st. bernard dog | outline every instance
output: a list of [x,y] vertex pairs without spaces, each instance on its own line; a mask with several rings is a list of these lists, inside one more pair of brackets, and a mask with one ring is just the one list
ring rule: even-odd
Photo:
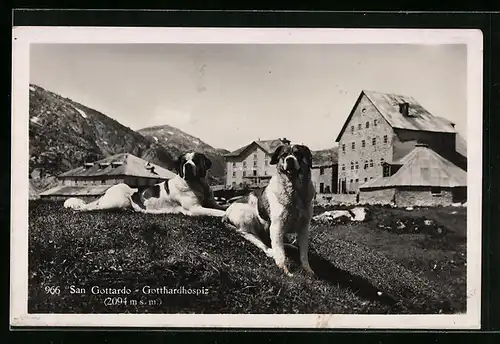
[[296,233],[300,252],[300,261],[303,268],[309,273],[314,273],[309,265],[308,252],[310,223],[313,213],[313,207],[312,202],[315,195],[315,191],[311,179],[312,155],[308,147],[301,145],[283,144],[276,148],[270,160],[270,165],[276,165],[277,173],[271,178],[269,183],[265,188],[258,191],[252,191],[248,196],[237,200],[229,206],[222,220],[228,226],[234,228],[246,239],[258,247],[268,256],[274,259],[275,263],[288,275],[292,276],[285,263],[285,235]]
[[223,217],[225,213],[225,208],[220,206],[215,200],[211,189],[206,180],[207,170],[211,167],[212,163],[204,154],[196,152],[191,152],[180,155],[176,162],[177,175],[173,178],[143,189],[132,188],[123,183],[115,185],[108,189],[102,197],[95,201],[84,205],[76,199],[68,199],[65,203],[65,207],[83,211],[113,209],[130,207],[138,212],[156,214],[179,213],[191,216],[210,216]]

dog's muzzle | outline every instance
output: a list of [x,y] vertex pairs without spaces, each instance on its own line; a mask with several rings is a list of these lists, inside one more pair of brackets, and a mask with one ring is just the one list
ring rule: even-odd
[[289,172],[298,171],[300,167],[298,162],[295,156],[287,156],[284,161],[284,167],[285,171]]

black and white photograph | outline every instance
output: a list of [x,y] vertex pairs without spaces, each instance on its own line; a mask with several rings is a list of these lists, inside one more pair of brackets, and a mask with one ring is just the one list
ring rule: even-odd
[[481,287],[482,73],[482,35],[478,30],[246,29],[106,28],[20,27],[13,30],[12,200],[11,325],[36,326],[91,326],[343,328],[479,328]]

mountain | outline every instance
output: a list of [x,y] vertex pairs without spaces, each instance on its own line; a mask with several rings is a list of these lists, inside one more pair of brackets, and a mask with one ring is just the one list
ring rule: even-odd
[[147,138],[151,141],[156,143],[162,146],[172,154],[175,156],[187,151],[196,151],[204,153],[212,162],[212,166],[208,173],[218,182],[223,183],[225,171],[225,163],[223,155],[230,152],[229,151],[212,147],[198,138],[188,134],[174,127],[167,125],[163,125],[161,126],[157,126],[149,127],[138,130],[139,133]]
[[149,140],[140,134],[99,112],[67,98],[61,96],[35,85],[29,85],[29,157],[29,175],[35,187],[40,189],[50,187],[55,181],[55,176],[60,173],[76,167],[88,161],[92,161],[116,154],[127,152],[137,156],[168,169],[174,169],[175,156],[162,146],[155,142]]
[[332,148],[314,151],[312,151],[313,159],[313,165],[320,165],[338,163],[338,148],[337,146]]

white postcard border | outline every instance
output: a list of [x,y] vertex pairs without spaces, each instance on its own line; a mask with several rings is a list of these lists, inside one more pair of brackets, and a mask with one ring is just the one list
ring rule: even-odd
[[[135,327],[182,328],[186,327],[277,328],[347,328],[378,329],[479,329],[481,310],[481,249],[482,215],[482,141],[483,38],[482,31],[473,29],[343,29],[283,28],[156,28],[108,27],[13,27],[12,84],[12,102],[11,243],[10,326]],[[31,43],[192,43],[229,44],[233,43],[256,44],[467,44],[467,120],[468,184],[478,187],[468,187],[467,234],[467,309],[466,314],[446,315],[316,315],[221,314],[211,315],[167,314],[27,314],[28,288],[28,205],[29,185],[26,176],[28,171],[29,67],[29,48]]]

